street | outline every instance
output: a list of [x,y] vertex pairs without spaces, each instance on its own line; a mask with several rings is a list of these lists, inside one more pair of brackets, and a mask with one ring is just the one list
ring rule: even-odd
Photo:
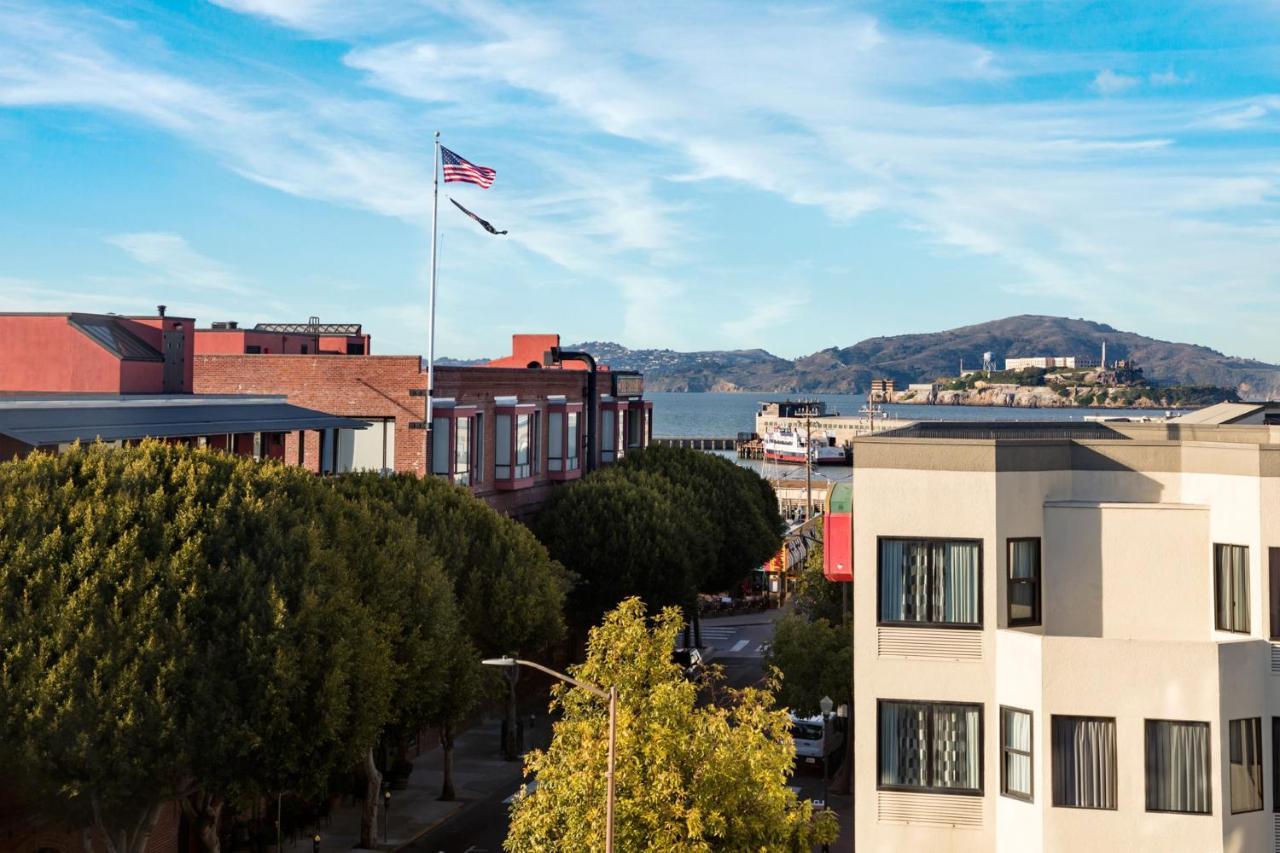
[[[703,655],[707,663],[722,666],[727,685],[739,688],[756,684],[763,678],[763,657],[773,636],[773,622],[779,611],[705,619],[702,624]],[[500,853],[508,825],[507,806],[519,785],[513,782],[508,787],[470,801],[450,819],[405,848],[416,853]],[[800,764],[791,783],[801,799],[820,800],[824,797],[824,783],[821,769]],[[850,799],[846,797],[828,797],[831,806],[841,812],[842,834],[836,849],[848,849],[851,828]]]

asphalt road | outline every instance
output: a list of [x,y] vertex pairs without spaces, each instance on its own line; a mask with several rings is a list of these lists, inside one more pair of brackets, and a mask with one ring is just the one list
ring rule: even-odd
[[[726,680],[733,687],[756,685],[763,677],[763,658],[773,635],[773,612],[704,620],[702,627],[703,651],[707,661],[723,667]],[[454,817],[407,848],[415,853],[500,853],[508,825],[506,800],[515,793],[515,786],[470,804]],[[803,799],[822,799],[824,791],[822,773],[817,768],[800,765],[792,781]]]

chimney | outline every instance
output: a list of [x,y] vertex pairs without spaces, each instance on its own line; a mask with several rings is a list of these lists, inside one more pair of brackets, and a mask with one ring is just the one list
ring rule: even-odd
[[165,317],[166,306],[162,304],[157,306],[157,312],[160,319]]

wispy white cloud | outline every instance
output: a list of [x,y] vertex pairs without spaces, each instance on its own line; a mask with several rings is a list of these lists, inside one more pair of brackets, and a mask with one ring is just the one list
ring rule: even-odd
[[[897,30],[869,14],[830,6],[763,8],[748,16],[726,3],[671,5],[660,14],[622,4],[570,4],[521,9],[493,0],[377,4],[376,9],[334,0],[216,0],[221,6],[349,45],[344,62],[364,83],[336,93],[301,81],[217,81],[143,63],[126,38],[86,19],[0,5],[0,86],[0,105],[74,106],[114,112],[169,131],[247,178],[289,193],[425,224],[430,197],[430,131],[440,125],[499,139],[501,192],[483,196],[481,213],[512,232],[499,243],[446,216],[448,247],[487,245],[464,276],[512,278],[555,263],[568,285],[587,281],[613,284],[631,344],[679,343],[679,335],[718,335],[722,342],[760,332],[754,313],[709,325],[687,310],[693,283],[716,261],[703,258],[689,223],[703,215],[697,190],[746,188],[825,213],[837,235],[868,212],[886,213],[918,232],[925,251],[996,259],[1004,288],[1154,318],[1175,316],[1169,295],[1195,293],[1208,280],[1232,282],[1242,295],[1273,289],[1280,248],[1270,231],[1280,179],[1280,159],[1261,147],[1221,155],[1193,145],[1199,135],[1264,126],[1278,109],[1272,96],[1217,101],[1190,97],[1193,68],[1138,71],[1131,61],[990,48],[959,39]],[[1086,92],[1037,100],[1018,94],[1019,75],[1091,74],[1103,64]],[[394,29],[373,22],[388,5]]]
[[1092,83],[1092,88],[1103,96],[1112,96],[1122,94],[1135,88],[1141,82],[1141,78],[1116,72],[1110,69],[1105,69],[1097,73]]
[[121,249],[136,261],[162,275],[175,286],[199,290],[216,290],[246,295],[253,292],[237,275],[223,264],[194,250],[181,235],[161,232],[115,234],[106,238],[107,242]]

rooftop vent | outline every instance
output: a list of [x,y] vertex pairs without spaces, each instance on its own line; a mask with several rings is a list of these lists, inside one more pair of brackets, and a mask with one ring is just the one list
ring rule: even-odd
[[214,321],[211,325],[212,330],[234,330],[238,328],[238,321]]

